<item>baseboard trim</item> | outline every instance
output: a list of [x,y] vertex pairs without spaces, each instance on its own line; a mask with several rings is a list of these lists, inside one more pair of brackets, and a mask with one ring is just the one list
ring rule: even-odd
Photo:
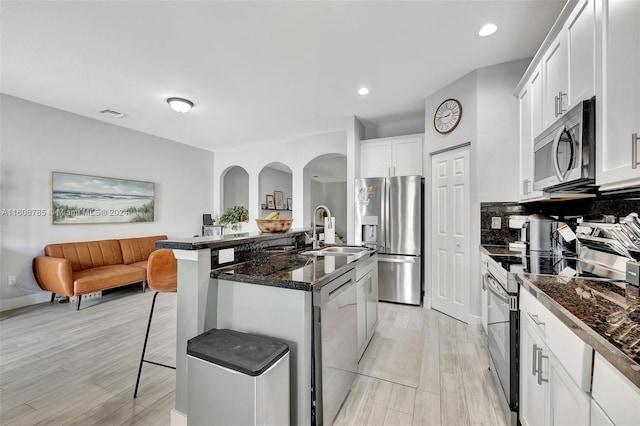
[[26,295],[8,299],[4,299],[0,300],[0,312],[37,304],[50,301],[51,297],[51,293],[42,291],[34,294]]
[[187,426],[187,417],[184,413],[178,412],[175,408],[171,410],[170,422],[171,426]]

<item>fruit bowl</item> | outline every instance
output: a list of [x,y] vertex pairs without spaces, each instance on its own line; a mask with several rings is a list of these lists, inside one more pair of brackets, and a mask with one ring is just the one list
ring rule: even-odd
[[292,225],[293,219],[255,219],[258,227],[262,233],[274,233],[285,232],[289,230]]

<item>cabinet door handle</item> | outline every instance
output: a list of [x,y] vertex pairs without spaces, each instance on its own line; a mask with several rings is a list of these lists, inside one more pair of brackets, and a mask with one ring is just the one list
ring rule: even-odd
[[391,167],[388,167],[388,175],[391,176],[392,176],[391,171]]
[[542,360],[543,358],[547,358],[548,360],[548,356],[546,356],[542,355],[543,350],[542,348],[538,348],[538,356],[537,358],[538,362],[537,371],[538,369],[537,375],[538,373],[538,385],[542,385],[542,382],[548,382],[548,379],[543,379],[542,376]]
[[555,108],[554,114],[557,119],[558,115],[558,96],[555,96],[554,99],[554,110]]
[[538,349],[537,344],[534,343],[532,349],[532,375],[535,376],[536,376],[537,372],[537,357]]
[[567,112],[563,109],[562,100],[563,96],[566,96],[568,100],[568,94],[565,94],[560,91],[558,97],[559,101],[558,102],[558,108],[559,114],[557,115],[561,115],[565,112]]
[[532,315],[531,313],[527,313],[528,316],[532,319],[536,326],[541,326],[545,325],[545,323],[538,320],[538,315]]
[[394,165],[393,170],[393,176],[396,176],[396,169]]
[[633,133],[632,136],[632,158],[631,165],[633,169],[636,169],[640,162],[637,161],[638,147],[638,143],[640,139],[640,138],[637,133]]

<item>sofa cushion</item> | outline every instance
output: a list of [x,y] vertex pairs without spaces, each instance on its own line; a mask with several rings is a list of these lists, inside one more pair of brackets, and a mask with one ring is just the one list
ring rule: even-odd
[[134,238],[122,239],[119,240],[123,261],[122,263],[129,265],[138,262],[146,261],[151,253],[156,249],[155,242],[161,240],[166,240],[168,236],[164,235]]
[[50,244],[45,247],[44,252],[48,256],[68,259],[71,263],[72,271],[77,271],[111,265],[123,264],[123,260],[119,240],[100,240],[98,241],[61,243],[57,244]]
[[128,265],[112,265],[93,268],[76,272],[73,274],[75,294],[84,294],[103,290],[115,287],[144,281],[146,277],[146,273],[145,269]]
[[148,268],[148,260],[143,260],[145,261],[136,262],[129,264],[129,266],[133,266],[141,268],[145,270],[145,272]]

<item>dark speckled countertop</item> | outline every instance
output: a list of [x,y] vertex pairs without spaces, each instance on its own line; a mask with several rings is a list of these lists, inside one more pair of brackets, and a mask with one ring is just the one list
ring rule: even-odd
[[262,262],[250,261],[214,270],[209,275],[213,278],[230,281],[234,281],[306,291],[315,291],[331,280],[349,271],[360,261],[364,261],[377,252],[363,248],[363,252],[355,255],[324,256],[306,255],[298,253],[288,253],[273,255]]
[[596,350],[634,384],[640,388],[640,342],[636,343],[640,338],[640,301],[638,288],[625,283],[606,280],[577,278],[569,279],[546,275],[519,274],[523,287],[529,291],[546,307],[566,325],[572,329],[580,338]]

